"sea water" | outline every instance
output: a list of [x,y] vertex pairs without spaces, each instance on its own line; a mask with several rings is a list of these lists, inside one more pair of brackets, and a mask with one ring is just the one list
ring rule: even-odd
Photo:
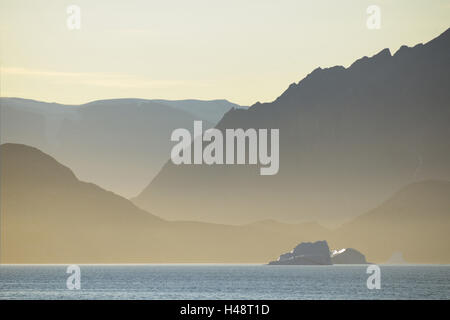
[[181,265],[81,265],[81,290],[67,290],[66,280],[71,275],[66,273],[67,265],[0,265],[0,299],[450,299],[450,265],[381,265],[381,289],[369,289],[367,285],[367,265],[299,266],[235,265],[213,265],[209,264]]

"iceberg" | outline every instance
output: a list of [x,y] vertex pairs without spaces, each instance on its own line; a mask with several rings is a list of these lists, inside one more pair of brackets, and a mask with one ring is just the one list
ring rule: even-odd
[[326,241],[318,241],[316,242],[307,242],[301,243],[295,247],[292,251],[281,255],[278,260],[269,262],[269,265],[331,265],[330,251],[328,245]]
[[345,248],[338,250],[334,250],[331,252],[327,243],[324,239],[323,241],[311,242],[303,242],[296,246],[292,251],[281,254],[277,260],[269,262],[269,265],[321,265],[344,264],[367,264],[365,256],[357,250],[352,248]]

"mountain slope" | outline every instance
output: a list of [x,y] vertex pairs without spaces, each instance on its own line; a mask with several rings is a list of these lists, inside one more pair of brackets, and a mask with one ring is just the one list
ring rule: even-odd
[[276,176],[260,176],[257,165],[238,166],[234,165],[187,165],[175,166],[169,161],[147,187],[133,201],[138,205],[168,219],[192,219],[212,222],[241,223],[269,218],[287,221],[320,220],[338,223],[367,211],[376,206],[397,190],[415,181],[434,179],[450,180],[450,89],[450,29],[434,40],[411,48],[403,46],[393,55],[386,49],[371,58],[363,57],[347,68],[341,66],[325,69],[318,68],[297,84],[293,84],[274,102],[254,105],[246,110],[230,110],[216,126],[222,130],[229,128],[277,128],[280,133],[280,170]]
[[[140,246],[133,247],[133,243],[143,236],[151,238],[141,226],[148,225],[153,227],[164,223],[161,219],[139,209],[129,201],[89,183],[80,182],[68,168],[60,164],[56,160],[34,148],[15,144],[3,144],[1,148],[1,210],[2,262],[59,262],[63,256],[72,261],[89,261],[99,255],[109,257],[111,262],[123,255],[131,259]],[[129,238],[129,242],[123,242],[124,237]]]
[[243,226],[232,226],[184,221],[176,222],[167,222],[139,209],[128,200],[92,184],[79,181],[70,169],[62,165],[51,157],[32,147],[15,144],[4,144],[0,146],[1,166],[0,195],[1,199],[0,216],[1,235],[0,262],[5,263],[86,263],[215,262],[264,262],[272,258],[284,247],[294,245],[299,239],[306,241],[322,236],[329,231],[315,224],[299,225],[287,225],[274,222]]
[[450,221],[450,181],[429,180],[411,184],[400,190],[379,206],[360,216],[338,229],[331,238],[334,245],[340,247],[357,243],[358,249],[365,253],[374,261],[387,261],[395,252],[401,252],[405,261],[420,263],[450,263],[450,243],[449,239]]
[[91,184],[79,181],[71,171],[49,156],[34,148],[22,145],[6,144],[0,146],[1,175],[0,184],[0,236],[0,263],[125,263],[216,262],[237,263],[254,262],[265,263],[276,258],[280,252],[299,243],[327,239],[331,248],[354,247],[364,253],[370,262],[384,262],[395,252],[402,252],[407,262],[450,263],[450,252],[448,237],[450,210],[450,182],[440,181],[426,181],[410,185],[399,191],[378,207],[333,231],[327,230],[316,223],[290,224],[269,220],[238,226],[183,221],[167,222],[139,209],[126,199]]
[[155,99],[149,101],[162,104],[167,105],[173,108],[184,111],[193,115],[196,119],[201,120],[207,121],[213,124],[217,124],[226,112],[233,108],[239,109],[246,108],[230,102],[226,100],[214,100],[206,101],[190,99],[184,100],[161,100]]
[[123,99],[100,100],[81,105],[64,105],[17,98],[0,98],[0,129],[1,143],[19,143],[33,146],[57,158],[70,167],[83,180],[93,182],[127,197],[134,196],[156,175],[170,154],[171,145],[170,136],[173,130],[180,127],[191,129],[194,120],[203,120],[205,129],[213,126],[229,109],[238,106],[225,100],[204,101],[194,100],[171,101],[163,100]]

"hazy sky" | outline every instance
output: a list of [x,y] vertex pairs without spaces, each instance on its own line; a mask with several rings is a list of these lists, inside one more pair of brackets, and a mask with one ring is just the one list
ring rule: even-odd
[[[148,1],[76,0],[66,1],[0,0],[0,96],[13,96],[65,103],[82,103],[97,99],[126,97],[178,99],[188,98],[209,99],[226,99],[239,104],[250,105],[257,101],[271,101],[277,97],[293,82],[297,82],[318,66],[348,65],[361,56],[372,55],[388,46],[393,53],[403,44],[410,45],[431,40],[450,26],[450,0],[398,0],[384,1],[344,0],[340,1],[260,0],[180,0]],[[72,3],[81,7],[81,30],[69,30],[66,24],[67,18],[66,7]],[[381,9],[381,30],[369,30],[366,25],[368,5],[377,4]]]

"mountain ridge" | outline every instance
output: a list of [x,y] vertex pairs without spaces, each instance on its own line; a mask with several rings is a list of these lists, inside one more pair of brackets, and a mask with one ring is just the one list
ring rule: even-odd
[[114,99],[95,101],[80,105],[68,105],[18,98],[10,98],[0,97],[0,132],[1,143],[20,143],[33,146],[63,161],[85,181],[90,181],[127,197],[134,196],[155,176],[167,159],[172,145],[170,134],[174,129],[182,127],[191,128],[194,120],[202,120],[205,128],[211,128],[215,123],[206,119],[217,121],[227,109],[238,106],[224,100],[206,101],[195,100],[177,101],[163,101],[136,99]]
[[[257,103],[245,110],[231,109],[216,126],[219,130],[242,128],[280,129],[280,167],[278,175],[262,177],[257,174],[257,166],[175,166],[169,160],[158,174],[133,201],[139,206],[151,210],[168,219],[191,219],[211,222],[242,223],[269,218],[297,222],[311,219],[331,222],[353,217],[372,208],[398,189],[415,181],[430,179],[450,179],[450,148],[448,144],[450,114],[449,101],[450,76],[446,71],[450,66],[450,34],[448,30],[437,38],[412,48],[402,47],[393,55],[385,48],[372,57],[359,59],[348,68],[338,66],[326,69],[317,69],[297,84],[292,85],[271,103]],[[178,198],[177,203],[169,203],[168,198]],[[228,199],[226,209],[223,202]]]

